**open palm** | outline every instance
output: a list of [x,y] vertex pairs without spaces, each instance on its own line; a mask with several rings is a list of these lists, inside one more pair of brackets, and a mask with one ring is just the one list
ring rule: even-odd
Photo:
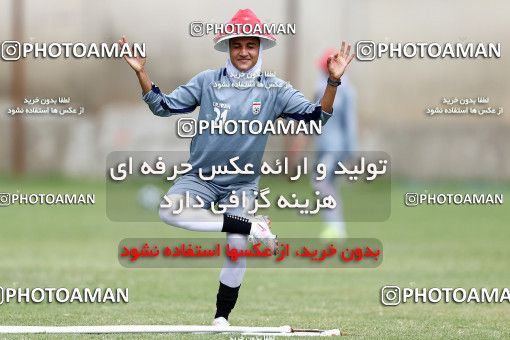
[[354,54],[350,55],[351,45],[343,41],[341,45],[340,51],[332,55],[328,58],[327,65],[328,71],[331,78],[336,79],[340,79],[344,72],[346,68],[352,60],[354,58]]
[[[139,72],[144,69],[143,68],[145,64],[146,60],[146,58],[142,58],[142,57],[138,55],[130,57],[125,55],[124,54],[124,58],[129,65],[137,72]],[[123,37],[117,41],[121,49],[127,43],[129,47],[129,44],[125,36],[121,36]],[[132,55],[136,55],[133,52]]]

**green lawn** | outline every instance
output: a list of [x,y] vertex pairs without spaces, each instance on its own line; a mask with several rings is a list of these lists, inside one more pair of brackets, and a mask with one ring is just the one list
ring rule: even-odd
[[[348,232],[351,237],[380,238],[384,247],[384,262],[376,269],[248,269],[237,306],[229,320],[236,325],[269,326],[289,325],[305,328],[340,328],[351,336],[367,338],[459,338],[510,338],[510,304],[406,304],[396,307],[383,307],[379,300],[380,288],[385,285],[397,285],[405,287],[510,287],[510,227],[510,208],[501,206],[428,206],[410,208],[403,206],[403,196],[406,191],[431,192],[488,191],[501,192],[510,198],[510,185],[490,184],[453,183],[420,184],[394,181],[392,186],[390,218],[383,222],[348,222]],[[21,181],[4,178],[0,180],[0,192],[89,192],[97,194],[97,204],[91,207],[31,206],[12,206],[0,209],[0,287],[128,287],[130,303],[117,305],[79,304],[5,304],[0,306],[0,325],[96,325],[119,324],[209,324],[213,314],[219,269],[125,269],[117,262],[117,244],[124,238],[141,238],[203,236],[169,227],[160,222],[133,223],[109,221],[105,209],[105,185],[103,181],[75,181],[63,179],[33,179]],[[272,226],[283,237],[318,235],[319,226],[315,223],[281,223]],[[207,338],[228,339],[226,335],[179,335],[178,338]],[[133,335],[122,338],[140,337]]]

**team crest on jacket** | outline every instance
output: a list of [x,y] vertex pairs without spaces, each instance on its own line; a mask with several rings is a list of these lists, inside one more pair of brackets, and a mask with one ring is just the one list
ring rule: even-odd
[[252,104],[252,113],[255,115],[259,114],[261,110],[261,101],[257,100],[254,100]]

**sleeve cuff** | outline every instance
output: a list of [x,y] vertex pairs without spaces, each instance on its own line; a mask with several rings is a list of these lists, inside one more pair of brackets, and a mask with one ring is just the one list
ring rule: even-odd
[[151,90],[144,94],[142,92],[142,99],[147,103],[152,102],[154,98],[158,96],[161,93],[158,87],[153,83],[152,82]]
[[321,121],[323,125],[327,123],[327,121],[332,117],[334,110],[333,108],[333,111],[331,113],[325,112],[327,111],[322,110],[321,119]]
[[330,113],[331,112],[327,112],[323,110],[322,109],[322,114],[328,116],[326,117],[331,117],[333,114],[334,110]]

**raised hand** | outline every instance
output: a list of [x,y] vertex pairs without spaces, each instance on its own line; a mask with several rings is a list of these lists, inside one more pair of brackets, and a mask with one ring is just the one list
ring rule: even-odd
[[[143,58],[139,55],[131,57],[124,55],[124,58],[129,65],[137,72],[141,72],[143,69],[147,58]],[[122,48],[123,45],[128,44],[129,46],[129,44],[125,36],[122,36],[122,38],[118,40],[119,47]]]
[[350,56],[351,45],[346,43],[345,41],[342,41],[340,51],[332,55],[328,58],[327,65],[328,70],[329,74],[332,79],[339,80],[345,71],[345,70],[354,57],[354,53]]

